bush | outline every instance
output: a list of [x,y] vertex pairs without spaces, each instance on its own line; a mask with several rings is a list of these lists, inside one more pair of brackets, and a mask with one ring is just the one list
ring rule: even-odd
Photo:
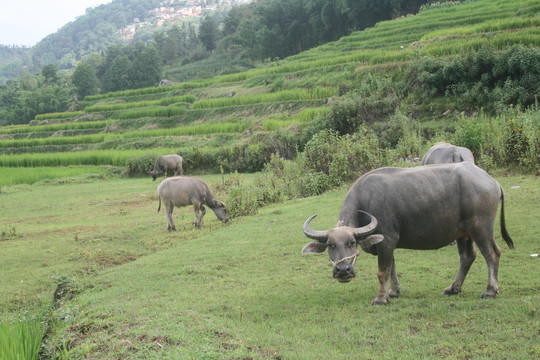
[[381,166],[381,156],[378,139],[373,133],[362,126],[359,131],[353,135],[346,135],[340,136],[335,132],[328,130],[324,130],[315,135],[306,145],[303,155],[306,168],[316,173],[319,172],[330,176],[329,183],[335,185],[340,185],[343,181],[352,179],[357,177],[359,173],[363,173],[377,167]]
[[483,164],[487,167],[502,166],[518,167],[526,171],[532,171],[540,169],[540,110],[534,107],[524,112],[514,109],[508,109],[506,113],[496,118],[490,118],[482,114],[480,116],[468,119],[463,117],[457,126],[453,141],[457,145],[467,147],[473,152],[478,164]]
[[515,45],[499,53],[493,47],[483,47],[477,51],[471,50],[451,58],[436,59],[429,57],[424,57],[411,67],[409,74],[409,83],[414,85],[414,91],[422,98],[427,100],[434,96],[455,96],[460,106],[471,109],[484,107],[484,109],[492,111],[496,110],[500,111],[509,105],[513,105],[523,109],[535,103],[540,89],[540,50],[533,47],[525,47],[521,45]]
[[154,167],[158,155],[154,153],[150,153],[137,157],[130,157],[127,159],[125,164],[126,168],[126,175],[130,177],[141,177],[148,176],[148,173],[152,171]]

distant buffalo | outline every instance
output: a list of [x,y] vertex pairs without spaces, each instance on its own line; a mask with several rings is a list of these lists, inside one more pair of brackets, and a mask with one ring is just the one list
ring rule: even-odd
[[468,148],[456,146],[448,143],[443,142],[439,142],[429,149],[426,153],[422,159],[422,165],[434,164],[449,163],[454,163],[466,161],[474,164],[475,163],[473,154]]
[[182,166],[183,162],[183,158],[180,156],[175,154],[173,155],[167,155],[159,156],[155,164],[153,171],[150,172],[153,178],[153,181],[155,181],[158,175],[162,173],[164,174],[164,179],[166,179],[168,170],[174,170],[174,176],[180,175],[181,177],[183,174],[183,168]]
[[201,228],[203,218],[206,212],[205,205],[212,209],[218,218],[224,222],[228,222],[227,213],[227,209],[226,204],[215,198],[207,184],[201,179],[193,177],[181,177],[174,177],[163,180],[157,189],[159,202],[158,213],[160,210],[162,200],[166,208],[168,223],[168,232],[176,230],[172,217],[174,207],[181,207],[193,205],[196,218],[196,227]]

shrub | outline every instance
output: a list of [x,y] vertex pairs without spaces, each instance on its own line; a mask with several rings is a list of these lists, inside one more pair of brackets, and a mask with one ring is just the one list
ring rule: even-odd
[[428,99],[434,96],[456,96],[461,107],[474,108],[483,107],[488,110],[500,110],[509,105],[515,105],[522,109],[533,104],[537,99],[540,88],[540,50],[533,47],[526,47],[522,45],[515,45],[499,53],[494,47],[483,47],[477,50],[470,50],[450,58],[435,59],[430,57],[424,57],[411,67],[409,73],[409,83],[414,84],[413,90],[424,99]]
[[360,87],[353,93],[344,97],[333,100],[331,109],[327,112],[323,119],[323,124],[319,129],[324,128],[333,130],[337,132],[341,135],[356,133],[362,124],[369,124],[386,119],[389,116],[399,107],[400,101],[395,89],[397,85],[391,78],[383,76],[373,76],[370,74],[362,82]]
[[338,185],[345,180],[349,180],[354,178],[360,173],[368,171],[381,165],[381,157],[378,139],[372,132],[368,131],[365,127],[361,127],[359,131],[352,135],[346,135],[340,136],[335,132],[328,130],[324,130],[315,135],[306,145],[303,155],[305,158],[306,166],[309,170],[326,174],[330,177],[329,184]]
[[148,153],[141,156],[137,157],[132,156],[127,159],[125,164],[126,168],[126,175],[130,177],[139,177],[148,176],[148,173],[153,170],[158,155],[154,153]]
[[495,118],[490,118],[483,114],[473,118],[461,118],[456,129],[454,140],[455,144],[469,148],[473,152],[478,163],[492,168],[496,165],[518,167],[526,171],[533,171],[540,168],[540,133],[539,129],[540,111],[535,107],[523,112],[518,109],[508,109],[505,114]]

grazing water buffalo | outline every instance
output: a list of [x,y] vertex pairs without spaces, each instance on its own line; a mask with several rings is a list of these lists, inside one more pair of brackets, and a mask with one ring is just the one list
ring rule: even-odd
[[183,162],[183,158],[180,156],[175,154],[173,155],[167,155],[159,156],[156,161],[153,171],[150,172],[153,178],[153,181],[155,181],[158,175],[162,173],[164,174],[164,179],[166,179],[168,170],[174,170],[174,176],[183,175],[183,170],[182,166]]
[[469,162],[439,164],[407,168],[380,168],[363,175],[352,186],[344,200],[336,227],[326,231],[311,230],[309,224],[315,215],[306,220],[303,228],[306,236],[315,240],[304,247],[303,252],[322,252],[328,248],[330,259],[333,263],[333,276],[341,282],[347,282],[355,276],[354,265],[358,255],[357,246],[367,252],[378,256],[378,274],[380,290],[372,305],[388,304],[388,297],[398,297],[401,292],[394,259],[394,249],[399,248],[423,250],[441,248],[456,239],[460,260],[459,268],[453,283],[444,290],[443,294],[452,295],[461,292],[463,282],[476,256],[475,243],[485,258],[488,269],[488,286],[481,298],[494,298],[499,291],[497,276],[501,251],[494,240],[494,226],[499,200],[502,204],[500,216],[501,232],[504,240],[510,248],[514,248],[513,242],[506,230],[504,215],[504,196],[501,186],[483,170]]
[[176,230],[172,217],[174,207],[183,207],[192,204],[194,208],[196,219],[195,225],[201,229],[203,218],[206,212],[205,205],[212,209],[218,218],[224,222],[228,222],[226,204],[215,198],[207,184],[202,179],[191,177],[173,177],[163,180],[157,189],[159,200],[158,212],[160,211],[162,199],[166,208],[168,223],[168,232]]
[[423,165],[433,164],[450,163],[455,163],[465,161],[475,163],[473,154],[468,148],[456,146],[448,143],[440,142],[429,149],[424,156],[421,163]]

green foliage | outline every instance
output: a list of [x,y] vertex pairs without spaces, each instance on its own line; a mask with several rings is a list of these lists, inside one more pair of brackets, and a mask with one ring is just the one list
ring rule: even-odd
[[358,132],[353,135],[347,135],[339,136],[338,134],[328,130],[324,130],[315,135],[306,145],[304,150],[305,164],[308,169],[326,174],[330,177],[330,184],[335,186],[340,184],[344,181],[350,180],[357,177],[359,173],[363,173],[368,171],[381,165],[381,156],[379,152],[379,145],[377,137],[370,131],[363,127]]
[[35,120],[56,119],[67,119],[76,117],[84,113],[81,111],[76,111],[74,112],[65,112],[51,113],[39,114],[35,116]]
[[199,30],[199,38],[200,40],[208,51],[211,51],[215,49],[219,34],[218,29],[218,25],[211,16],[206,16],[201,23]]
[[133,88],[142,88],[150,86],[156,86],[161,79],[162,67],[162,60],[157,50],[154,46],[148,46],[136,56],[133,62],[131,75],[129,80],[131,83]]
[[183,95],[166,97],[162,99],[158,100],[148,101],[128,102],[124,103],[104,104],[99,104],[85,107],[84,112],[95,112],[110,111],[130,109],[138,108],[142,107],[159,106],[166,106],[178,103],[191,103],[195,102],[196,98],[194,95],[187,94],[189,95]]
[[424,139],[419,130],[419,124],[409,118],[399,111],[391,117],[389,124],[389,131],[396,141],[395,147],[391,152],[394,159],[400,159],[413,160],[420,157],[420,155],[424,149],[424,144],[423,146]]
[[185,114],[186,108],[182,106],[168,106],[166,107],[151,107],[130,109],[118,112],[112,116],[118,119],[133,119],[145,117],[166,117],[179,116]]
[[258,2],[249,7],[231,11],[225,20],[225,42],[239,47],[246,55],[252,59],[284,58],[326,42],[338,39],[351,31],[367,28],[382,20],[386,20],[398,15],[416,12],[425,1],[383,1],[361,0],[346,0],[338,2],[329,2],[321,0],[271,0],[273,1]]
[[127,176],[132,177],[148,176],[148,175],[154,168],[155,162],[159,155],[155,153],[146,153],[138,157],[133,156],[128,158],[125,163],[126,173]]
[[436,59],[429,57],[424,57],[410,69],[410,81],[416,83],[422,96],[426,99],[433,96],[455,96],[464,108],[476,108],[501,109],[509,105],[519,106],[523,109],[534,103],[540,90],[540,49],[516,45],[498,53],[491,47],[485,47],[476,51],[470,50],[458,56],[447,59]]
[[0,359],[35,360],[39,358],[38,357],[41,345],[43,333],[40,322],[35,320],[24,319],[20,320],[10,321],[6,320],[0,321]]
[[479,161],[489,167],[502,166],[518,167],[527,171],[534,171],[540,169],[540,121],[540,111],[535,107],[523,112],[513,109],[496,118],[491,118],[484,115],[468,119],[462,117],[456,130],[454,142],[458,145],[468,147]]
[[0,179],[0,186],[7,186],[25,184],[34,184],[46,180],[52,180],[62,178],[64,179],[85,176],[92,179],[103,177],[108,173],[109,168],[105,166],[72,166],[62,167],[55,166],[51,167],[1,167],[2,176]]
[[131,62],[127,55],[118,55],[106,70],[102,80],[103,87],[102,88],[102,92],[120,91],[125,90],[131,88],[130,75],[133,71]]
[[309,100],[325,98],[337,95],[337,89],[333,88],[316,87],[311,89],[304,89],[284,90],[279,92],[237,96],[226,98],[222,98],[204,99],[197,101],[193,104],[193,108],[196,109],[220,107],[236,106],[263,103],[299,100]]
[[80,99],[84,99],[88,95],[92,95],[97,93],[99,85],[99,82],[95,70],[92,65],[87,62],[80,62],[75,69],[71,78],[72,83],[75,89],[76,93]]

